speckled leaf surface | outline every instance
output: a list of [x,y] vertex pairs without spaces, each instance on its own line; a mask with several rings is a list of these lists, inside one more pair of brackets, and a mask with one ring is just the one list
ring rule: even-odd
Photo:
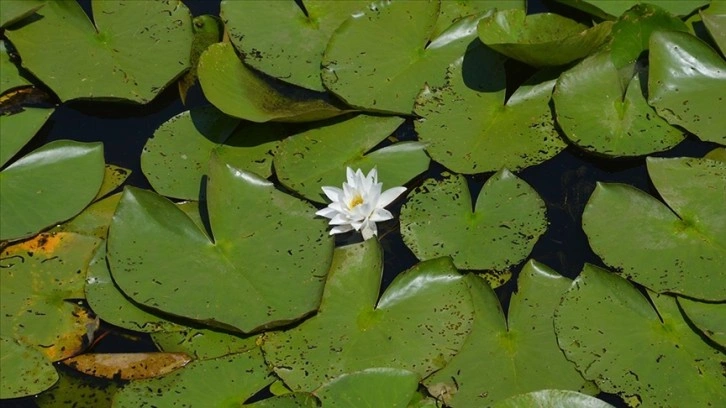
[[258,336],[243,337],[209,329],[196,329],[189,327],[183,327],[182,330],[176,331],[156,332],[151,335],[155,345],[161,350],[168,352],[172,352],[185,353],[193,357],[197,360],[202,359],[210,359],[232,354],[244,352],[258,347],[256,343]]
[[344,374],[325,383],[313,393],[319,398],[325,408],[406,408],[411,400],[418,387],[419,377],[416,373],[406,370],[387,368],[371,368],[365,370]]
[[210,323],[232,327],[245,332],[290,322],[315,310],[319,303],[326,272],[331,261],[333,242],[327,235],[325,221],[314,217],[315,209],[309,204],[276,190],[270,182],[220,161],[211,160],[206,193],[212,240],[182,211],[169,201],[154,193],[134,188],[127,188],[117,208],[109,233],[108,256],[112,274],[118,286],[131,298],[144,305],[164,312]]
[[586,383],[574,366],[560,351],[552,324],[553,313],[563,293],[569,288],[571,281],[545,266],[534,261],[529,261],[522,270],[518,279],[518,291],[511,297],[507,320],[505,318],[497,296],[485,281],[478,279],[469,281],[475,308],[475,318],[472,331],[461,351],[453,358],[445,368],[426,379],[424,383],[432,395],[452,407],[489,406],[498,401],[514,395],[545,389],[564,389],[579,390],[584,388]]
[[231,43],[225,42],[211,45],[200,57],[198,68],[199,80],[205,96],[210,102],[227,115],[256,122],[280,121],[289,122],[302,122],[319,120],[337,116],[348,112],[335,105],[335,101],[326,94],[270,82],[243,64]]
[[11,115],[0,115],[0,134],[2,134],[2,138],[0,138],[0,167],[4,166],[16,154],[32,139],[50,116],[54,110],[52,109],[25,107],[24,111]]
[[63,363],[79,372],[96,377],[108,379],[133,380],[144,379],[164,376],[183,367],[191,361],[191,357],[184,353],[150,352],[152,353],[87,353],[64,360]]
[[509,57],[536,67],[563,65],[586,56],[602,44],[610,33],[612,23],[606,22],[598,24],[591,28],[568,18],[552,13],[542,13],[527,15],[524,9],[514,9],[510,10],[501,10],[482,19],[478,26],[478,34],[481,41],[493,49]]
[[93,200],[102,183],[104,171],[103,145],[99,142],[86,143],[64,140],[58,140],[46,144],[11,164],[0,172],[0,217],[3,227],[0,231],[0,240],[15,239],[28,237],[53,224],[68,219],[77,214]]
[[240,406],[243,402],[273,381],[258,349],[243,353],[239,353],[214,359],[193,361],[182,369],[162,377],[151,379],[133,381],[124,387],[113,397],[113,408],[135,408],[142,406],[172,407],[178,406],[221,407]]
[[650,300],[626,280],[617,275],[591,265],[587,265],[565,294],[555,313],[555,328],[560,346],[569,360],[574,362],[585,378],[595,381],[602,391],[642,401],[642,407],[685,406],[718,406],[726,393],[726,385],[722,365],[726,363],[726,354],[709,346],[684,321],[675,298],[650,292]]
[[546,230],[547,224],[545,204],[534,189],[506,169],[496,173],[486,182],[477,198],[475,208],[470,207],[472,202],[466,180],[462,175],[450,175],[439,181],[430,178],[410,194],[401,211],[401,233],[406,244],[421,261],[442,256],[451,256],[458,269],[502,271],[525,259],[539,237]]
[[34,400],[39,408],[111,408],[113,396],[119,387],[116,383],[91,377],[68,370],[60,370],[58,373],[60,377],[59,380],[53,387],[38,395]]
[[324,202],[328,200],[322,192],[321,186],[339,186],[345,179],[346,166],[356,170],[360,168],[366,175],[371,168],[376,168],[384,189],[402,185],[427,169],[430,161],[424,150],[424,145],[417,142],[400,142],[372,151],[374,147],[383,141],[403,123],[403,118],[359,115],[345,120],[328,123],[292,136],[282,141],[274,159],[274,166],[278,178],[283,185],[313,201]]
[[649,102],[663,118],[672,124],[680,126],[697,135],[700,139],[726,145],[726,115],[723,115],[723,108],[726,104],[726,61],[705,43],[690,34],[677,32],[657,32],[650,37],[650,65],[648,82]]
[[558,80],[553,95],[556,116],[558,124],[570,140],[584,150],[611,157],[643,155],[668,149],[682,141],[684,137],[683,133],[658,116],[653,108],[649,106],[643,94],[641,74],[637,73],[628,76],[628,80],[622,83],[622,74],[613,63],[610,53],[606,51],[590,56],[561,75]]
[[39,347],[49,360],[56,361],[69,357],[81,351],[98,326],[98,321],[94,318],[74,300],[84,298],[85,271],[99,242],[97,238],[70,233],[40,234],[33,239],[9,246],[0,254],[0,274],[2,281],[0,288],[0,335],[19,339],[27,344]]
[[[365,12],[345,21],[333,34],[324,55],[322,77],[325,86],[351,106],[368,110],[411,114],[416,96],[425,85],[442,86],[447,66],[463,54],[472,41],[476,41],[476,25],[481,16],[470,16],[460,20],[436,38],[431,38],[439,13],[439,1],[423,0],[410,2],[379,2]],[[385,36],[369,35],[377,32],[386,32]]]
[[21,56],[23,66],[51,88],[63,101],[80,98],[122,99],[140,103],[147,103],[189,66],[189,55],[192,38],[191,18],[188,8],[179,0],[168,0],[148,3],[101,0],[92,0],[93,19],[92,23],[77,2],[49,1],[35,13],[42,17],[26,24],[10,27],[5,31],[5,35],[15,46]]
[[266,360],[293,391],[309,391],[342,374],[374,367],[386,367],[410,370],[423,377],[444,366],[461,347],[471,328],[473,313],[470,295],[463,276],[458,273],[449,259],[443,258],[421,263],[397,276],[379,299],[382,263],[382,250],[376,240],[368,240],[363,243],[337,248],[326,284],[321,305],[316,316],[289,330],[266,333],[262,345]]
[[554,156],[566,147],[565,143],[555,128],[554,119],[549,105],[554,79],[539,75],[522,84],[505,103],[506,80],[504,70],[504,60],[486,47],[478,46],[472,48],[464,57],[449,67],[445,85],[439,88],[425,88],[417,98],[415,113],[423,118],[414,123],[420,140],[426,144],[426,149],[433,159],[453,171],[468,174],[499,170],[504,167],[515,170],[537,164]]
[[302,87],[318,91],[325,91],[320,76],[320,67],[323,54],[333,32],[344,21],[357,12],[367,9],[372,2],[367,0],[330,1],[326,0],[284,1],[243,1],[227,0],[221,2],[221,13],[232,42],[245,57],[245,62],[252,67],[271,76]]
[[0,399],[18,398],[37,394],[51,387],[58,379],[58,374],[49,360],[36,348],[23,344],[12,338],[4,335],[0,337]]
[[[601,18],[608,19],[612,19],[619,16],[634,6],[641,2],[638,0],[555,0],[561,3],[574,7]],[[646,2],[658,6],[675,15],[684,16],[689,14],[696,9],[708,4],[709,0],[651,0]]]
[[695,301],[691,299],[679,297],[677,301],[687,318],[706,336],[723,347],[726,347],[726,303],[710,303]]
[[98,192],[94,198],[94,201],[100,200],[121,186],[127,179],[131,175],[132,171],[128,169],[114,165],[106,164],[104,170],[104,176]]
[[[8,52],[6,40],[0,40],[0,93],[5,93],[6,91],[19,86],[30,85],[30,82],[22,76],[20,74],[18,69],[12,61]],[[3,8],[5,7],[5,3],[3,3]],[[0,163],[4,162],[0,159]]]
[[516,395],[500,401],[493,405],[494,408],[529,408],[533,407],[544,408],[578,407],[583,408],[614,408],[613,406],[603,401],[591,396],[572,391],[552,389]]
[[664,159],[648,158],[648,169],[653,183],[668,206],[651,196],[629,185],[599,183],[586,206],[583,215],[583,228],[594,251],[609,265],[622,270],[624,276],[655,291],[676,293],[709,300],[723,300],[726,296],[726,215],[721,204],[726,202],[726,164],[718,161],[690,158]]
[[284,128],[278,124],[259,124],[243,123],[238,119],[227,116],[212,106],[205,106],[181,113],[163,124],[147,142],[141,156],[142,170],[156,192],[165,196],[182,199],[199,200],[203,179],[209,165],[210,156],[214,154],[235,167],[252,172],[264,178],[270,177],[272,170],[272,154],[276,149],[278,142],[285,134]]

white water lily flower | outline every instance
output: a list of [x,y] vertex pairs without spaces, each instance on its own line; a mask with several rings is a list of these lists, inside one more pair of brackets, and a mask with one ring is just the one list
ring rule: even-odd
[[327,207],[316,212],[316,214],[330,219],[329,225],[333,225],[330,235],[348,232],[352,230],[360,231],[365,240],[377,235],[376,222],[386,221],[393,218],[392,213],[384,208],[405,191],[406,187],[395,187],[382,192],[382,183],[378,183],[377,172],[375,168],[370,171],[366,177],[360,169],[355,172],[347,166],[347,182],[343,182],[343,189],[326,186],[322,187],[323,192],[332,201]]

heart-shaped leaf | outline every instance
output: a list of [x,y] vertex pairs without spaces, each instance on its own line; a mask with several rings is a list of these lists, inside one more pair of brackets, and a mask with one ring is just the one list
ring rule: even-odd
[[199,60],[198,70],[199,80],[206,98],[220,110],[228,115],[256,122],[278,121],[293,122],[313,121],[337,116],[349,112],[336,106],[334,100],[327,95],[289,86],[285,87],[279,84],[272,84],[245,66],[240,60],[231,44],[226,42],[211,45],[202,55]]
[[245,62],[252,67],[271,76],[305,88],[321,91],[325,91],[320,78],[320,69],[322,57],[332,33],[345,20],[356,12],[365,10],[371,2],[367,0],[342,1],[314,0],[306,0],[297,2],[289,1],[262,2],[248,1],[222,1],[220,13],[233,43],[245,57]]
[[177,331],[157,332],[151,335],[155,345],[161,350],[168,352],[185,353],[194,357],[195,360],[216,358],[227,355],[244,352],[258,347],[256,342],[259,336],[242,337],[222,332],[205,329],[194,329],[187,327]]
[[15,239],[31,236],[48,226],[67,219],[79,213],[96,195],[102,183],[104,171],[103,145],[99,143],[85,143],[63,140],[58,140],[47,144],[18,160],[0,172],[0,217],[3,226],[0,232],[0,240]]
[[704,159],[687,158],[669,159],[648,158],[648,169],[654,184],[670,208],[648,194],[628,185],[599,183],[586,206],[583,215],[583,228],[593,249],[607,264],[622,270],[624,276],[658,292],[671,292],[708,300],[723,300],[726,296],[726,225],[722,205],[726,200],[726,163]]
[[440,368],[459,350],[470,330],[473,312],[470,297],[463,276],[458,273],[447,257],[421,263],[396,277],[375,305],[379,294],[382,266],[382,251],[377,240],[368,240],[363,243],[337,248],[329,274],[319,311],[316,316],[289,330],[265,333],[263,346],[265,357],[279,377],[293,390],[311,391],[329,380],[342,374],[374,367],[390,367],[412,371],[423,377]]
[[[424,0],[409,2],[376,2],[367,10],[345,21],[335,32],[331,38],[323,58],[322,80],[325,86],[351,106],[368,110],[411,114],[416,96],[426,83],[431,86],[442,86],[446,67],[462,55],[472,41],[476,41],[476,25],[481,16],[470,16],[460,20],[435,39],[431,37],[439,12],[439,1]],[[386,33],[387,43],[383,47],[380,38],[370,33]]]
[[33,239],[9,246],[0,254],[0,273],[3,281],[0,287],[0,335],[19,339],[24,343],[38,347],[52,361],[61,360],[76,354],[82,350],[85,342],[89,341],[98,325],[98,320],[93,317],[75,301],[84,297],[85,271],[100,241],[96,238],[70,233],[40,234]]
[[516,395],[500,401],[493,405],[494,408],[530,408],[532,407],[545,408],[578,407],[595,408],[614,408],[613,406],[603,401],[591,396],[572,391],[562,390],[543,390],[522,394]]
[[370,152],[377,145],[384,140],[403,123],[403,118],[360,115],[347,120],[337,121],[297,134],[282,141],[274,159],[276,173],[281,183],[292,190],[313,201],[322,202],[328,200],[321,191],[321,186],[339,186],[345,179],[345,168],[361,169],[366,173],[375,166],[385,188],[401,186],[428,168],[430,160],[424,151],[424,145],[416,142],[401,142]]
[[726,145],[726,116],[722,112],[726,97],[726,62],[713,49],[697,38],[687,33],[675,32],[657,32],[650,37],[650,66],[648,82],[649,103],[656,108],[658,113],[672,124],[681,126],[704,140]]
[[12,115],[0,115],[0,132],[3,136],[0,139],[0,167],[2,167],[31,140],[53,112],[53,109],[49,109],[25,107],[23,111]]
[[[469,407],[487,405],[516,394],[551,388],[579,390],[585,387],[586,382],[560,351],[552,324],[553,313],[563,293],[569,288],[571,281],[539,263],[530,260],[523,268],[518,279],[518,291],[512,296],[506,321],[496,295],[486,282],[480,279],[472,280],[470,288],[475,306],[475,319],[471,334],[458,354],[444,368],[425,380],[425,384],[431,394],[452,407]],[[486,369],[482,369],[482,361],[486,361]]]
[[108,255],[112,274],[117,284],[126,294],[139,303],[172,314],[234,328],[246,332],[293,321],[315,310],[319,304],[325,275],[331,260],[333,241],[326,235],[326,222],[315,217],[315,209],[310,205],[276,190],[272,183],[213,158],[210,163],[206,194],[212,240],[181,210],[168,200],[154,193],[134,188],[127,188],[118,206],[109,232]]
[[480,40],[489,47],[509,57],[537,67],[563,65],[588,55],[603,43],[610,33],[612,22],[604,22],[591,28],[565,17],[552,13],[543,13],[527,15],[524,9],[501,10],[484,18],[479,22],[478,33]]
[[246,400],[273,381],[258,348],[244,353],[235,354],[214,359],[193,361],[183,368],[163,377],[133,381],[126,385],[114,396],[113,407],[121,408],[147,406],[167,407],[178,406],[193,406],[208,407],[239,406]]
[[42,353],[35,348],[21,343],[10,337],[0,336],[0,399],[18,398],[37,394],[49,388],[58,381],[59,376],[52,364]]
[[587,58],[560,76],[553,93],[557,121],[568,138],[579,147],[588,151],[608,156],[636,156],[669,149],[683,140],[684,135],[656,114],[646,101],[641,88],[641,78],[637,73],[628,80],[624,89],[621,78],[621,74],[613,63],[609,52],[601,52]]
[[456,172],[470,174],[498,170],[502,168],[519,169],[545,161],[560,152],[566,145],[555,128],[554,121],[549,104],[554,81],[537,75],[521,86],[505,103],[506,81],[504,74],[504,60],[484,46],[476,46],[469,50],[464,58],[450,65],[445,85],[440,88],[427,88],[417,97],[415,113],[423,118],[414,123],[420,139],[426,143],[426,149],[434,160]]
[[587,264],[556,309],[554,322],[559,344],[568,359],[574,362],[585,378],[595,381],[602,391],[636,399],[647,406],[719,406],[726,392],[722,366],[726,361],[723,352],[709,346],[684,321],[675,299],[669,296],[650,293],[650,300],[626,280],[614,274]]
[[477,198],[474,211],[471,206],[472,201],[465,177],[458,175],[449,175],[440,182],[429,178],[409,196],[401,211],[401,233],[406,244],[420,260],[424,260],[449,255],[458,269],[503,271],[526,258],[537,240],[547,228],[545,204],[534,189],[505,169],[493,175],[485,184]]
[[371,368],[365,370],[344,374],[326,383],[313,393],[318,397],[326,408],[377,408],[381,407],[400,408],[406,408],[411,400],[418,387],[419,376],[411,371],[388,368]]
[[285,131],[281,124],[256,124],[246,123],[241,125],[238,119],[224,115],[215,108],[207,106],[181,113],[163,124],[147,142],[141,156],[142,170],[153,187],[159,194],[180,199],[199,200],[203,177],[208,167],[210,155],[214,154],[235,167],[255,173],[265,179],[272,174],[272,153],[276,148],[278,140],[283,138]]
[[678,303],[689,320],[707,337],[726,348],[726,303],[710,303],[700,302],[685,298],[678,298]]
[[[640,3],[640,0],[555,0],[561,3],[574,7],[603,19],[612,19],[619,16],[632,7]],[[658,6],[662,8],[670,13],[681,16],[685,16],[689,14],[694,10],[708,4],[709,0],[649,0],[648,3]]]
[[[5,93],[6,91],[19,86],[30,85],[31,83],[21,75],[18,69],[11,60],[8,52],[7,45],[5,40],[0,40],[0,94]],[[5,7],[5,3],[3,3],[3,8]],[[2,153],[3,157],[6,153]]]
[[179,1],[135,2],[92,0],[93,23],[77,2],[51,1],[35,12],[40,18],[26,24],[10,27],[5,31],[5,35],[15,46],[22,58],[22,64],[56,93],[63,101],[80,98],[98,98],[123,99],[141,103],[147,103],[189,66],[189,55],[192,38],[191,17],[188,8]]

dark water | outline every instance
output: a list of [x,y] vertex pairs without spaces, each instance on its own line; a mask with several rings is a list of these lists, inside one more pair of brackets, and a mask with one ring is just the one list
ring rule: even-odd
[[[530,256],[570,278],[576,278],[585,262],[602,265],[599,259],[591,250],[581,226],[581,215],[587,201],[597,182],[620,182],[629,184],[657,196],[647,176],[644,158],[617,160],[605,160],[586,156],[573,147],[569,147],[553,159],[521,171],[518,175],[534,187],[547,204],[547,216],[551,225],[535,246]],[[99,102],[73,102],[61,105],[22,154],[50,141],[60,139],[70,139],[87,142],[103,140],[107,162],[133,170],[127,184],[145,188],[151,188],[141,171],[139,159],[145,142],[161,124],[181,112],[207,103],[197,85],[190,90],[186,106],[181,103],[175,86],[170,87],[149,104],[142,106],[127,104]],[[382,244],[385,251],[385,266],[382,291],[397,274],[415,264],[417,260],[403,243],[394,220],[381,226]],[[147,336],[140,336],[134,340],[123,336],[124,331],[105,325],[101,329],[112,333],[92,349],[97,352],[114,352],[155,351],[153,344]],[[701,156],[716,146],[690,137],[673,149],[657,156]],[[184,0],[194,15],[219,13],[219,2],[215,0]],[[509,282],[496,290],[506,311],[511,294],[516,290],[516,274]],[[468,176],[472,197],[476,197],[483,184],[491,174]],[[415,138],[412,121],[408,120],[397,132],[396,136],[403,140]],[[562,6],[541,1],[530,1],[529,12],[541,12]],[[0,403],[4,407],[35,407],[32,397],[18,400],[7,400]],[[416,179],[413,184],[422,182],[426,177],[439,175],[444,169],[433,162],[428,172]],[[625,406],[617,396],[602,394],[598,396],[616,406]],[[358,238],[337,238],[340,245]],[[529,72],[527,68],[519,67],[523,80]],[[89,11],[90,0],[80,0],[81,4]],[[398,202],[391,209],[396,215],[402,203]],[[521,265],[514,268],[517,272]]]

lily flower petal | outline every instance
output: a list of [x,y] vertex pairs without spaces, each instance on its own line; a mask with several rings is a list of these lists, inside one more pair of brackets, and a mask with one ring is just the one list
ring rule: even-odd
[[395,200],[399,196],[407,190],[405,187],[394,187],[387,190],[382,193],[381,194],[378,200],[377,207],[381,208],[385,207]]

